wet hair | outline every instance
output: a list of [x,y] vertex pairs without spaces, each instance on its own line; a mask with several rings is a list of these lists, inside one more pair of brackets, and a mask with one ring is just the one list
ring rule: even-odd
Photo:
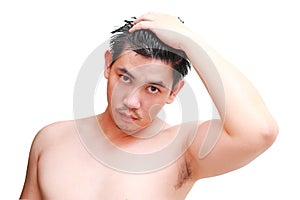
[[145,57],[157,59],[167,63],[167,64],[171,64],[174,70],[173,75],[173,87],[180,80],[188,74],[188,71],[191,67],[190,61],[188,59],[184,51],[179,50],[171,47],[162,42],[152,31],[148,30],[138,30],[133,32],[129,32],[129,29],[133,26],[132,24],[135,17],[133,17],[132,20],[124,20],[125,24],[122,26],[111,32],[113,34],[110,39],[110,49],[112,53],[112,61],[111,66],[117,58],[126,50],[131,50]]

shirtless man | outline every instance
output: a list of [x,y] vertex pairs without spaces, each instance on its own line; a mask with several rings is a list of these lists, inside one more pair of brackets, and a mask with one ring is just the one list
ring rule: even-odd
[[[105,76],[108,80],[107,93],[108,106],[104,112],[94,117],[106,138],[120,150],[135,154],[150,154],[164,148],[174,141],[177,135],[181,135],[180,140],[168,156],[157,158],[158,163],[178,155],[173,161],[147,169],[143,173],[141,169],[134,174],[134,166],[148,161],[130,163],[118,156],[114,148],[106,147],[102,149],[113,161],[118,161],[122,164],[114,166],[97,160],[97,147],[105,146],[95,128],[85,119],[81,119],[81,130],[78,120],[59,122],[47,126],[40,131],[35,138],[31,148],[25,184],[20,199],[48,199],[129,200],[180,200],[184,199],[196,181],[202,178],[216,176],[243,167],[265,151],[273,142],[277,136],[278,128],[276,123],[264,104],[259,94],[247,79],[228,62],[221,57],[183,24],[177,17],[158,13],[148,13],[139,17],[118,31],[124,34],[135,35],[131,38],[141,38],[146,34],[147,41],[138,40],[138,44],[151,41],[160,46],[166,44],[177,52],[184,52],[191,64],[205,85],[219,112],[220,118],[203,122],[193,122],[170,126],[155,116],[164,105],[172,102],[185,83],[180,76],[175,76],[174,70],[176,63],[181,76],[185,75],[189,64],[187,60],[170,57],[166,59],[157,55],[150,57],[147,50],[137,51],[134,46],[134,42],[126,41],[121,53],[111,49],[105,52]],[[84,137],[88,134],[95,145],[88,144],[83,145]],[[157,43],[156,35],[163,43]],[[129,167],[119,167],[129,163]]]

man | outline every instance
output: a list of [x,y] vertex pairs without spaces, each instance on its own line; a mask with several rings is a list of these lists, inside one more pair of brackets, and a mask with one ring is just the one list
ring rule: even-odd
[[[268,148],[273,142],[277,135],[278,130],[277,125],[267,109],[257,91],[246,78],[229,63],[223,59],[197,36],[185,26],[179,18],[159,13],[148,13],[128,23],[116,32],[111,41],[111,49],[105,52],[105,76],[108,80],[107,91],[108,104],[106,110],[95,118],[99,127],[85,119],[55,123],[44,128],[39,132],[33,142],[30,153],[27,173],[21,199],[62,199],[149,200],[180,200],[184,199],[196,181],[202,178],[216,176],[239,168],[249,163]],[[190,63],[204,83],[218,110],[220,118],[203,122],[191,122],[170,126],[156,116],[164,104],[172,103],[184,84],[182,77],[186,74]],[[157,156],[157,163],[149,162],[143,158],[171,145],[176,142],[165,157]],[[132,163],[117,154],[119,150],[135,155],[143,155]],[[112,146],[106,145],[101,138],[102,133]],[[109,162],[99,155],[103,153],[113,161]],[[176,139],[179,134],[180,141]],[[141,164],[141,168],[135,167]]]

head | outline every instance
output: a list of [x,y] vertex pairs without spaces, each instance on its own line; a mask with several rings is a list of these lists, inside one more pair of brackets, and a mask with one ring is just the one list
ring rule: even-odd
[[126,50],[131,50],[145,57],[160,60],[166,63],[171,65],[174,70],[173,79],[173,86],[175,86],[178,81],[184,78],[188,73],[188,69],[191,69],[190,63],[184,51],[179,50],[171,47],[165,44],[152,32],[148,30],[141,30],[130,33],[129,30],[133,21],[125,20],[125,25],[111,32],[113,35],[110,40],[110,48],[112,55],[112,63]]
[[110,50],[106,52],[105,57],[106,64],[105,76],[108,80],[108,108],[113,119],[118,127],[125,132],[135,132],[151,124],[153,120],[164,105],[173,102],[177,94],[184,84],[183,77],[187,75],[190,64],[185,53],[183,51],[172,48],[161,42],[157,36],[152,32],[148,30],[141,30],[130,33],[131,21],[124,21],[127,23],[124,26],[114,31],[110,41]]

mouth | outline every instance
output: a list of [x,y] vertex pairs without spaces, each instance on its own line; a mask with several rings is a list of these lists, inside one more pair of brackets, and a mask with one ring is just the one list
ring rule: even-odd
[[123,121],[129,122],[133,122],[140,119],[140,117],[131,113],[127,112],[119,112],[120,115]]

